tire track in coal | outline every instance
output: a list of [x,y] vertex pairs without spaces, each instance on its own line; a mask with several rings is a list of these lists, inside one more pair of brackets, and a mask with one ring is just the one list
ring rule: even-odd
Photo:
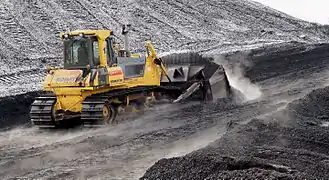
[[22,71],[21,72],[12,74],[0,75],[0,83],[4,83],[2,84],[7,85],[19,82],[20,81],[28,82],[28,79],[32,79],[38,77],[38,78],[43,77],[44,77],[46,73],[44,72],[37,72],[40,70],[35,69],[34,70],[30,70]]
[[35,42],[39,42],[39,39],[37,39],[32,35],[30,31],[27,30],[25,26],[23,26],[11,10],[11,9],[13,5],[9,3],[6,4],[4,4],[5,12],[1,14],[2,18],[0,19],[5,20],[1,23],[1,27],[4,31],[2,35],[6,35],[2,37],[10,37],[11,41],[10,41],[12,46],[20,45],[21,48],[20,48],[19,52],[26,56],[33,53],[39,53],[41,52],[36,50],[41,50],[45,48],[38,43],[32,43]]
[[[39,70],[33,69],[35,70],[28,70],[17,73],[2,75],[0,77],[0,87],[0,97],[4,97],[9,95],[7,94],[21,94],[35,90],[36,90],[42,87],[41,86],[42,81],[46,74],[45,72],[40,72],[40,70]],[[33,87],[34,85],[34,88],[30,88],[28,87]]]

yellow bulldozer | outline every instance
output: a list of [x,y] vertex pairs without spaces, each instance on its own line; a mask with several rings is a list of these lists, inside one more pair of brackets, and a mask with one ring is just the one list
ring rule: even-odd
[[124,39],[124,49],[116,41],[113,31],[109,30],[78,30],[60,33],[60,38],[63,42],[64,55],[63,60],[63,67],[57,68],[48,68],[46,76],[43,83],[43,94],[35,98],[30,110],[30,117],[33,125],[39,127],[58,127],[64,122],[78,122],[89,126],[110,124],[117,123],[116,118],[120,110],[133,106],[137,106],[142,105],[165,98],[174,103],[187,100],[212,100],[216,98],[225,98],[231,96],[231,89],[223,67],[196,53],[185,53],[175,54],[159,57],[150,41],[146,41],[145,52],[141,53],[132,53],[129,48],[128,35],[130,26],[124,25],[122,32]]

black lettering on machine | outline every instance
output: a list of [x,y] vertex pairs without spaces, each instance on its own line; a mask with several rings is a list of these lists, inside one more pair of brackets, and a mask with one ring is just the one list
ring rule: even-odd
[[60,78],[56,78],[56,82],[75,82],[76,78],[77,77],[58,77]]

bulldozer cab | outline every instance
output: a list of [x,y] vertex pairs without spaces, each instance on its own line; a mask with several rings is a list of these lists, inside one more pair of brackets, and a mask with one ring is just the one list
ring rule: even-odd
[[64,41],[64,68],[67,69],[86,69],[88,64],[90,67],[94,67],[100,65],[99,51],[98,46],[98,41],[96,37],[91,37],[87,38],[81,37],[82,38],[72,37],[74,38],[66,39]]
[[111,35],[110,31],[80,31],[72,32],[68,36],[61,35],[64,42],[64,69],[76,69],[83,70],[85,75],[90,69],[97,69],[101,66],[102,67],[111,67],[114,65],[120,66],[123,72],[125,79],[137,77],[142,77],[144,74],[144,70],[146,61],[146,57],[142,55],[132,55],[130,51],[126,48],[122,49],[115,43],[115,39]]

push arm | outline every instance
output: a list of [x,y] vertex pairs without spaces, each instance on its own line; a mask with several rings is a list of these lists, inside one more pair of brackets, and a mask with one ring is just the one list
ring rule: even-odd
[[154,60],[155,64],[159,65],[163,72],[166,76],[168,79],[170,83],[171,81],[171,80],[168,75],[167,72],[166,68],[163,63],[161,59],[162,58],[158,58],[157,54],[151,42],[149,41],[147,41],[146,44],[146,48],[149,52],[149,54]]

